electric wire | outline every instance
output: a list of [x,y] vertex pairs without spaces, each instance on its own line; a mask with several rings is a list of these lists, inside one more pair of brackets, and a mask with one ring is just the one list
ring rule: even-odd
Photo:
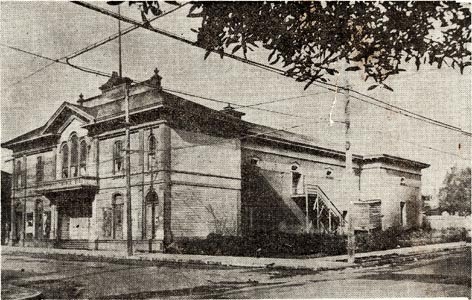
[[[180,91],[168,89],[163,89],[171,92],[178,93],[193,97],[200,98],[202,99],[219,103],[231,104],[236,106],[249,107],[247,108],[261,109],[260,108],[253,107],[256,105],[261,105],[267,103],[267,102],[263,102],[250,105],[242,105],[235,103],[230,102],[197,95]],[[52,63],[57,63],[58,61],[57,59],[53,59],[42,55],[30,52],[25,50],[0,43],[2,46],[25,53],[44,59],[52,61]],[[447,154],[453,155],[465,160],[469,160],[468,159],[453,153],[447,152],[434,148],[426,146],[422,146],[418,144],[414,145],[420,146],[427,149],[433,150]],[[307,117],[291,114],[268,110],[260,109],[265,111],[281,114],[294,117],[307,119]],[[302,96],[286,98],[269,101],[268,102],[272,102],[288,100],[300,97],[305,97],[311,95],[302,95]],[[310,119],[311,123],[323,123],[321,122],[317,122]],[[408,143],[414,143],[410,141],[401,140]],[[143,82],[133,81],[136,83],[145,83]],[[336,91],[335,89],[331,89],[329,90]],[[66,64],[64,63],[59,61],[59,63]],[[92,70],[95,72],[97,70]],[[110,75],[105,75],[108,77]],[[360,99],[362,101],[366,100]]]
[[[103,8],[97,7],[88,3],[80,1],[72,1],[76,4],[101,13],[144,28],[169,37],[173,38],[193,46],[198,47],[210,52],[214,52],[222,56],[226,56],[250,65],[288,77],[294,78],[292,76],[288,76],[284,70],[269,66],[231,54],[221,51],[217,51],[210,49],[206,49],[195,42],[190,41],[167,31],[148,26],[135,20],[125,17],[119,15]],[[383,105],[375,105],[381,108],[415,119],[458,132],[467,136],[472,136],[472,133],[463,130],[455,126],[430,118],[400,107],[388,103],[373,97],[347,87],[339,86],[336,87],[334,84],[326,83],[319,80],[316,80],[317,85],[324,88],[328,86],[333,87],[352,92],[382,104]],[[364,99],[351,95],[352,98],[374,105],[373,103]]]
[[[40,72],[51,66],[55,63],[59,63],[64,64],[61,60],[66,60],[66,64],[79,70],[101,76],[108,77],[110,76],[107,73],[75,65],[74,65],[67,60],[69,60],[94,49],[109,42],[114,40],[119,37],[129,33],[141,27],[133,24],[131,27],[125,28],[121,33],[116,33],[108,37],[94,43],[81,49],[75,51],[69,54],[58,59],[54,59],[41,55],[34,53],[15,47],[3,44],[2,46],[25,53],[48,60],[51,60],[52,62],[42,67],[7,87],[11,87],[16,85]],[[150,23],[171,13],[172,13],[188,4],[188,2],[177,7],[163,13],[153,18],[148,21]]]

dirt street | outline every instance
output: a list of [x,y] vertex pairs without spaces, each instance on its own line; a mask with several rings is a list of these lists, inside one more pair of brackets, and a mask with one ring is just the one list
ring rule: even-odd
[[34,289],[42,292],[45,298],[85,298],[118,299],[180,298],[184,297],[199,298],[301,298],[350,297],[354,298],[389,297],[471,297],[471,275],[470,247],[465,251],[436,258],[395,265],[388,264],[384,266],[319,272],[234,268],[221,268],[191,265],[173,265],[165,264],[157,266],[141,265],[129,265],[89,261],[56,260],[22,255],[2,255],[2,286],[6,284]]

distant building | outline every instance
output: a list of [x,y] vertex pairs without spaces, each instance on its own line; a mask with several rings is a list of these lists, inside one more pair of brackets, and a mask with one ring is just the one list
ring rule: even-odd
[[11,184],[12,178],[11,174],[1,170],[1,244],[4,245],[8,240],[11,226],[10,222],[11,208]]
[[[229,106],[221,111],[211,109],[162,90],[158,72],[146,82],[129,86],[130,101],[132,230],[135,248],[145,250],[150,246],[161,251],[164,245],[184,237],[204,237],[213,232],[232,235],[243,235],[253,231],[326,232],[340,232],[344,231],[346,218],[351,212],[357,230],[370,230],[398,225],[406,227],[417,226],[421,220],[421,171],[427,164],[388,155],[353,156],[354,176],[344,181],[345,157],[343,152],[321,147],[312,138],[247,122],[241,119],[244,114]],[[124,151],[125,147],[124,96],[125,85],[130,83],[115,76],[102,86],[102,94],[88,99],[79,98],[78,104],[64,102],[43,126],[2,144],[13,151],[13,243],[23,242],[27,245],[107,249],[121,248],[125,245],[127,224]],[[357,201],[350,206],[344,194]]]

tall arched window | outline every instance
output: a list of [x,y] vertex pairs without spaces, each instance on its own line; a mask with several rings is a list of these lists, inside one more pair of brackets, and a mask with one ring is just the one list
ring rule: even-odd
[[123,208],[124,202],[123,195],[121,194],[115,194],[112,201],[113,221],[113,239],[122,239],[123,237]]
[[70,176],[72,177],[76,177],[78,176],[79,162],[79,146],[78,139],[77,135],[73,134],[70,139],[71,147],[71,159]]
[[80,143],[80,175],[85,175],[86,173],[87,155],[87,144],[85,140],[82,140]]
[[15,171],[16,175],[16,186],[19,187],[22,185],[22,172],[23,174],[22,168],[22,164],[20,160],[18,160],[16,164],[16,169]]
[[62,178],[68,178],[69,173],[68,173],[69,155],[69,149],[67,143],[64,143],[61,149],[62,155],[62,170],[61,175],[62,173]]
[[148,155],[148,168],[150,169],[155,165],[156,151],[156,140],[155,136],[151,133],[151,134],[149,137]]
[[148,212],[150,209],[150,215],[148,215],[147,227],[148,237],[152,239],[155,239],[156,235],[156,229],[158,228],[159,222],[159,214],[156,210],[158,207],[158,197],[157,193],[153,190],[151,190],[147,193],[146,198],[146,202],[148,209],[147,208]]
[[120,172],[123,168],[123,159],[122,146],[122,142],[121,140],[117,140],[114,144],[113,155],[113,172],[114,174]]

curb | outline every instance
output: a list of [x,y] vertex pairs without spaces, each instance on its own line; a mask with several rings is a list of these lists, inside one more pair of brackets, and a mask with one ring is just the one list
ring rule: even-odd
[[372,264],[376,262],[380,262],[383,258],[389,260],[396,258],[411,258],[437,254],[441,252],[464,249],[470,247],[470,243],[449,243],[445,244],[438,244],[427,247],[411,247],[364,253],[359,253],[356,257],[357,262],[353,264],[347,263],[347,255],[334,256],[312,259],[251,258],[247,257],[211,256],[202,256],[198,257],[181,255],[174,257],[170,254],[162,254],[158,256],[154,256],[145,254],[140,254],[128,257],[115,252],[99,252],[82,250],[83,252],[54,249],[11,247],[2,250],[3,254],[25,254],[52,258],[63,257],[68,257],[72,259],[89,259],[107,262],[113,262],[125,264],[162,264],[193,265],[214,266],[232,268],[262,268],[293,270],[310,270],[314,271],[337,270],[353,267],[359,267],[366,263]]

